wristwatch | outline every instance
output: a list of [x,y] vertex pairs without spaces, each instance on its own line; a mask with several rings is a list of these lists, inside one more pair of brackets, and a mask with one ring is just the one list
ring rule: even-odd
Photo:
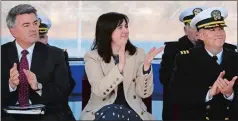
[[41,83],[37,83],[37,89],[35,91],[43,90],[42,89],[42,84]]

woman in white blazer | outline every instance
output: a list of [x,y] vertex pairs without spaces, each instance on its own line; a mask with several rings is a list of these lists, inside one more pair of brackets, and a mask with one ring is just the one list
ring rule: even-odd
[[150,50],[146,56],[143,49],[137,48],[129,41],[129,35],[128,24],[129,20],[127,16],[120,13],[110,12],[102,15],[98,18],[96,26],[95,40],[92,47],[92,50],[86,53],[84,57],[85,63],[85,68],[88,79],[91,86],[91,95],[87,105],[86,105],[81,114],[80,120],[154,120],[153,116],[147,112],[147,108],[143,102],[141,98],[146,98],[152,95],[154,87],[153,80],[153,74],[152,69],[151,62],[155,56],[163,50],[163,47],[156,49],[155,47]]

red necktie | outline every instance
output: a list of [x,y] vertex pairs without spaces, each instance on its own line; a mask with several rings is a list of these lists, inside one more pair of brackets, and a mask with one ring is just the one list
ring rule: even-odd
[[20,61],[19,77],[20,83],[19,81],[18,90],[18,101],[21,107],[28,106],[29,106],[29,88],[27,78],[23,71],[23,69],[28,70],[29,70],[29,67],[28,62],[26,56],[28,53],[28,51],[26,50],[24,50],[21,52],[22,56],[22,57]]

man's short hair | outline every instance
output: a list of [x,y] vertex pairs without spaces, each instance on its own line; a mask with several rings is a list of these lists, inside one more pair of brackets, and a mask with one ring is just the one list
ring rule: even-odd
[[37,17],[37,10],[32,6],[28,4],[20,4],[16,6],[11,9],[8,14],[6,20],[7,25],[9,29],[14,27],[15,25],[16,16],[19,15],[28,13],[26,14],[34,13]]

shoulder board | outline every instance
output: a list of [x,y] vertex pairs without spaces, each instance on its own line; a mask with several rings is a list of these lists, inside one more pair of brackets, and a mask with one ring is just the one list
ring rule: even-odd
[[189,54],[189,50],[183,50],[179,52],[181,53],[179,54]]

